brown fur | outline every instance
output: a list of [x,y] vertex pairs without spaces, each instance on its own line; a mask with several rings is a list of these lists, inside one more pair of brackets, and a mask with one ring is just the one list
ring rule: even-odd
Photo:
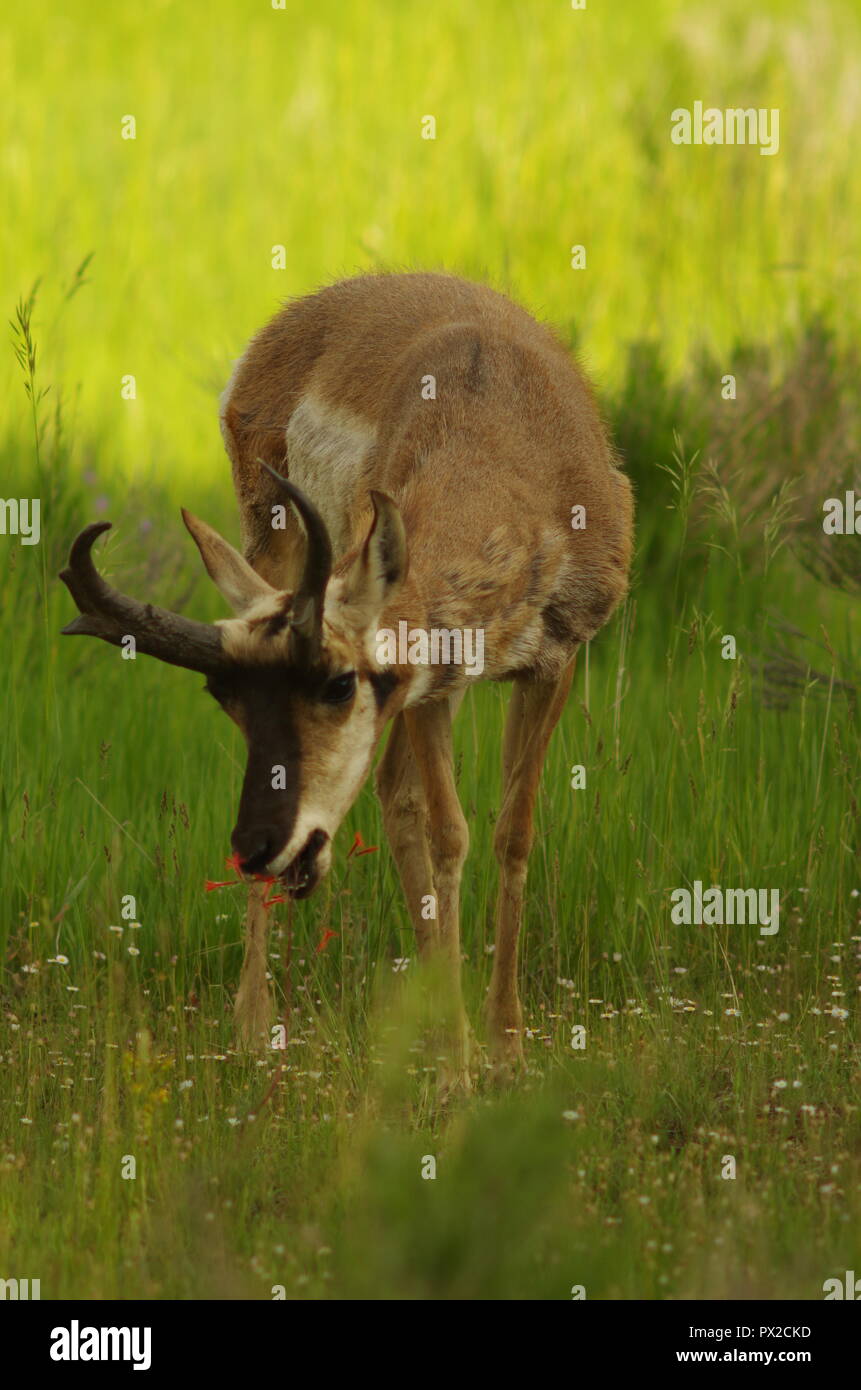
[[[284,308],[251,342],[224,395],[221,420],[239,503],[245,557],[276,588],[293,587],[305,549],[300,528],[272,530],[271,509],[283,499],[259,458],[296,482],[325,517],[336,552],[334,591],[351,574],[371,520],[370,488],[395,501],[406,532],[408,573],[393,589],[375,626],[485,630],[485,679],[515,679],[503,754],[505,796],[494,839],[500,872],[494,968],[487,1008],[495,1060],[510,1064],[521,1056],[521,1013],[517,987],[517,945],[537,788],[546,748],[570,687],[576,649],[595,635],[626,592],[634,532],[631,486],[618,467],[591,390],[554,334],[501,294],[446,274],[366,275],[339,283]],[[378,695],[379,724],[395,719],[376,786],[422,955],[439,953],[450,979],[450,1080],[468,1085],[466,1027],[460,999],[459,882],[470,836],[455,790],[451,753],[451,718],[470,677],[456,666],[396,668]],[[327,606],[326,649],[360,670],[360,680],[381,678],[356,654],[369,616]],[[247,1035],[261,1014],[260,988],[248,987],[240,1014]],[[578,504],[586,508],[586,529],[572,530],[571,511]],[[260,949],[257,916],[248,920],[253,961]],[[437,399],[423,399],[422,383],[433,375]],[[429,922],[421,910],[431,894],[438,916]]]
[[[207,687],[244,732],[249,756],[232,843],[244,873],[281,876],[295,898],[310,894],[331,863],[332,838],[362,787],[386,723],[393,726],[375,781],[421,953],[438,959],[447,988],[440,1004],[451,1082],[469,1084],[467,1031],[460,991],[459,891],[470,833],[457,796],[452,757],[451,720],[471,679],[514,680],[503,746],[504,797],[493,840],[500,873],[493,974],[488,1002],[491,1047],[497,1063],[520,1057],[522,1024],[517,985],[517,947],[537,790],[546,749],[570,687],[577,647],[600,630],[626,591],[634,515],[630,486],[617,465],[590,388],[552,333],[503,296],[450,275],[373,275],[343,282],[285,308],[250,344],[224,396],[221,419],[239,504],[244,556],[190,512],[183,517],[211,577],[236,615],[212,628],[118,594],[95,570],[90,551],[107,524],[91,525],[75,540],[64,577],[81,613],[64,631],[119,643],[132,632],[141,650],[207,675]],[[272,1011],[266,973],[266,913],[256,887],[250,899],[245,963],[235,1006],[243,1039],[258,1040]],[[377,647],[381,628],[396,634],[402,622],[409,631],[483,634],[483,669],[437,653],[436,664],[415,665]],[[570,526],[573,507],[585,507],[585,530]],[[425,399],[421,388],[433,377],[436,398]]]
[[[489,679],[529,670],[548,678],[561,672],[577,644],[595,636],[625,592],[631,553],[633,505],[629,483],[618,469],[588,383],[551,332],[502,295],[448,275],[370,275],[342,282],[287,307],[252,341],[224,398],[222,421],[240,507],[245,556],[272,584],[290,584],[302,546],[298,530],[276,531],[270,525],[278,487],[258,466],[260,456],[291,477],[285,434],[298,402],[307,395],[376,429],[376,443],[335,499],[326,495],[326,478],[302,486],[316,506],[341,509],[345,533],[358,545],[369,520],[368,489],[377,488],[398,502],[408,537],[411,574],[380,626],[396,628],[400,618],[415,627],[484,628]],[[571,530],[571,507],[586,507],[586,529]],[[437,400],[422,400],[421,380],[435,376]],[[436,622],[427,621],[431,598]]]

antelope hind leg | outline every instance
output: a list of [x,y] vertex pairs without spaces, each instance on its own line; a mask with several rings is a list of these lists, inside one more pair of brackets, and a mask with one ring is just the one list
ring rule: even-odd
[[495,828],[494,848],[499,867],[499,889],[496,914],[493,970],[487,1003],[491,1058],[501,1076],[509,1073],[523,1063],[522,1012],[517,983],[518,965],[518,941],[521,925],[528,860],[534,836],[534,807],[548,743],[565,704],[573,676],[574,658],[556,681],[527,676],[517,677],[507,716],[503,752],[503,803]]

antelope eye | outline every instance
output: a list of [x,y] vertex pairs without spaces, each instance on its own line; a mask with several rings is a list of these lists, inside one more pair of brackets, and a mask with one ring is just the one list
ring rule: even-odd
[[356,672],[348,672],[330,679],[323,688],[322,699],[326,704],[338,705],[346,703],[352,699],[356,690]]

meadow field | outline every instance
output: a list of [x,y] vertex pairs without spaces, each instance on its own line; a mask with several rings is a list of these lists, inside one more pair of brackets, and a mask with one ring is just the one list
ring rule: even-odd
[[[618,1],[574,11],[567,0],[320,0],[312,6],[231,0],[129,6],[72,0],[16,9],[2,30],[0,297],[10,326],[0,360],[0,494],[42,500],[39,544],[0,534],[0,883],[0,1278],[40,1279],[42,1299],[822,1299],[824,1281],[861,1268],[859,731],[861,539],[822,531],[823,503],[861,490],[858,125],[861,114],[861,7],[853,0]],[[237,543],[238,522],[216,405],[235,357],[283,299],[367,268],[443,268],[494,284],[554,325],[590,373],[637,496],[637,549],[630,599],[585,653],[544,770],[522,948],[527,1068],[510,1088],[493,1082],[481,1012],[492,961],[500,738],[508,687],[479,686],[457,719],[458,784],[473,838],[463,886],[464,985],[476,1041],[473,1096],[440,1105],[408,917],[370,783],[341,827],[331,876],[309,902],[274,907],[271,970],[288,1046],[256,1058],[236,1049],[231,1011],[242,958],[242,889],[204,890],[223,873],[245,763],[242,739],[189,673],[58,634],[75,610],[57,575],[84,523],[111,519],[98,562],[122,590],[205,620],[226,616],[179,518],[185,504]],[[695,102],[780,110],[780,148],[673,145],[670,112]],[[695,883],[779,891],[779,929],[674,924],[670,894]],[[347,856],[357,831],[375,853]]]

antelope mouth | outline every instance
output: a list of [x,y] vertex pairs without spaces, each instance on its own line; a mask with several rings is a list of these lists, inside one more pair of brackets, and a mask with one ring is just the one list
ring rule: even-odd
[[302,899],[310,896],[319,883],[321,876],[318,863],[318,857],[329,838],[325,832],[319,829],[312,832],[299,852],[280,876],[281,880],[291,897],[295,899]]

